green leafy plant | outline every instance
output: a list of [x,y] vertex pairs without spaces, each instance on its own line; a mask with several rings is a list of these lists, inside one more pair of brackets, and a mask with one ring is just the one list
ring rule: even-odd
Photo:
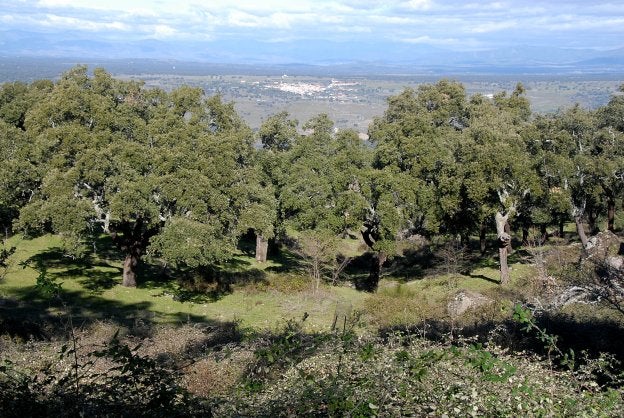
[[478,343],[470,346],[467,362],[482,373],[484,380],[494,382],[506,382],[510,377],[514,375],[517,369],[509,363],[500,360],[494,356],[488,351],[483,348],[482,344]]
[[36,279],[36,283],[35,288],[39,294],[45,297],[50,298],[59,298],[62,290],[62,283],[58,283],[55,278],[50,278],[47,273],[47,267],[41,262],[37,263],[35,268],[39,273]]
[[560,365],[567,367],[570,369],[574,369],[575,365],[575,352],[571,349],[564,353],[558,346],[557,343],[558,337],[555,335],[547,333],[544,329],[539,327],[532,312],[520,304],[514,305],[513,318],[514,320],[523,326],[523,330],[528,333],[534,333],[539,340],[543,343],[550,363],[552,361],[554,355],[559,361]]

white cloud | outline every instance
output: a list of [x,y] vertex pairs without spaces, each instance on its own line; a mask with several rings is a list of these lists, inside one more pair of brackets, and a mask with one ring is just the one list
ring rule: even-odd
[[163,38],[167,38],[172,36],[176,34],[177,30],[167,25],[163,24],[158,24],[153,27],[153,36],[158,39]]
[[406,38],[402,39],[403,42],[417,44],[442,45],[456,45],[465,41],[455,38],[433,38],[427,35],[414,38]]
[[432,6],[432,1],[430,0],[411,0],[407,2],[406,1],[405,5],[408,9],[419,10],[429,10]]
[[[0,0],[1,20],[4,30],[20,29],[51,32],[73,29],[91,32],[95,36],[172,38],[217,39],[242,39],[249,37],[257,40],[288,39],[361,40],[365,37],[372,40],[451,45],[463,42],[468,38],[482,45],[498,45],[520,42],[530,44],[542,36],[557,36],[562,44],[580,45],[602,37],[605,44],[624,43],[616,37],[624,31],[624,10],[617,0],[550,0],[546,2],[533,2],[525,0],[467,0],[209,0]],[[513,32],[514,39],[505,32]],[[573,33],[579,30],[586,33]]]
[[116,21],[108,22],[97,22],[70,17],[51,14],[47,14],[42,22],[43,25],[62,28],[92,31],[103,31],[107,30],[122,31],[127,31],[131,28],[125,23]]
[[228,14],[227,21],[231,26],[240,27],[256,27],[260,26],[260,20],[257,16],[238,10],[233,10]]
[[475,33],[485,33],[496,32],[518,27],[519,26],[518,22],[514,21],[501,21],[499,22],[489,22],[481,23],[475,26],[470,28],[470,32]]
[[282,13],[275,13],[270,16],[269,20],[272,25],[278,28],[290,28],[292,23],[295,19],[292,14]]

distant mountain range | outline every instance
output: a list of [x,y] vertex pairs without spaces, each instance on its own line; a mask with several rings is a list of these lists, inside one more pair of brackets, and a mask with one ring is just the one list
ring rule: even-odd
[[525,46],[478,51],[470,50],[459,51],[419,44],[381,42],[377,43],[348,43],[321,41],[287,42],[239,41],[189,42],[174,42],[151,39],[139,41],[97,40],[86,39],[82,32],[49,33],[51,34],[20,31],[0,31],[0,59],[11,57],[50,58],[72,57],[85,60],[148,59],[159,61],[171,61],[233,64],[253,68],[257,66],[283,68],[310,66],[307,70],[322,71],[322,67],[331,67],[333,71],[355,74],[420,73],[426,74],[447,73],[545,73],[624,73],[624,48],[614,50],[568,49],[551,47]]

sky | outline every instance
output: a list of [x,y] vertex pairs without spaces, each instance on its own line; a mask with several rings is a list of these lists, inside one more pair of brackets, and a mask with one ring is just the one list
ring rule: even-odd
[[519,46],[528,46],[607,50],[624,47],[624,0],[477,1],[443,0],[224,0],[110,0],[102,1],[80,0],[0,0],[0,32],[23,31],[55,36],[70,33],[85,39],[108,42],[133,42],[153,40],[175,43],[192,42],[239,42],[252,41],[278,44],[311,42],[348,43],[354,42],[374,48],[389,44],[475,51]]

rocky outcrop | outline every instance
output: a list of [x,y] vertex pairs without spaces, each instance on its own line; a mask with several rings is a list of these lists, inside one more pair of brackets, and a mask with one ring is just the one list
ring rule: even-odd
[[460,290],[447,305],[447,311],[451,317],[458,317],[468,310],[491,303],[492,299],[477,292],[466,290]]

